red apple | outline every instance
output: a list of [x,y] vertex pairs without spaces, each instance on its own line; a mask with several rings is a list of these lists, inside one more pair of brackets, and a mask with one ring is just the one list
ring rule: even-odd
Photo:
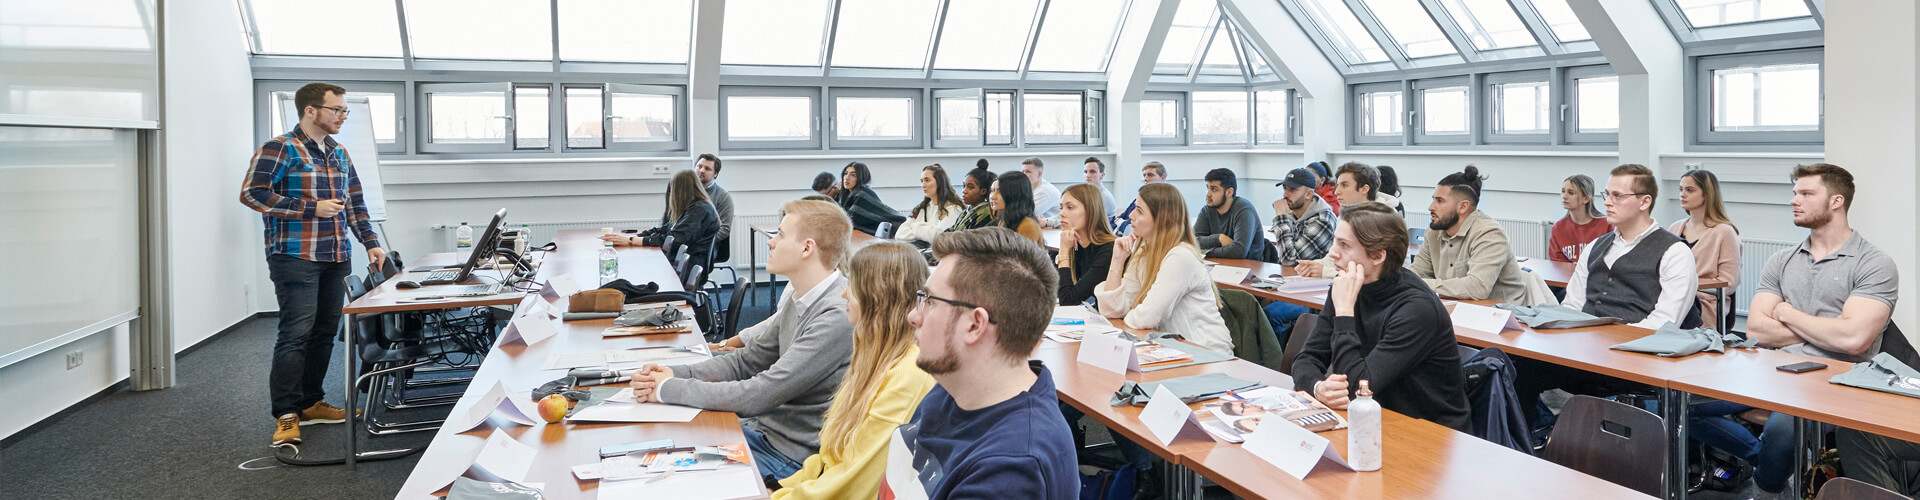
[[546,397],[539,401],[537,407],[539,415],[548,423],[558,423],[565,417],[571,405],[571,401],[559,394],[554,394]]

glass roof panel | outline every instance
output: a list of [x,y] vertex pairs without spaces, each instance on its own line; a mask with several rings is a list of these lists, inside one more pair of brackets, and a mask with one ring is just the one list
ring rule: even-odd
[[[563,60],[589,61],[685,64],[689,59],[693,1],[689,0],[632,1],[628,0],[559,0],[558,8],[560,55]],[[634,24],[644,22],[647,29],[634,29]]]
[[406,0],[407,28],[411,51],[415,58],[444,59],[551,60],[554,54],[550,3],[516,0]]
[[1257,76],[1274,74],[1274,70],[1264,57],[1257,51],[1250,42],[1243,45],[1245,56],[1253,70],[1253,74]]
[[1479,50],[1494,50],[1537,45],[1536,41],[1507,0],[1442,0],[1442,4],[1470,41]]
[[1366,30],[1346,4],[1340,0],[1299,0],[1327,40],[1348,64],[1360,64],[1387,61],[1388,58],[1377,42]]
[[901,68],[922,69],[925,65],[926,54],[940,2],[936,0],[842,0],[836,28],[831,65],[839,67]]
[[[381,57],[402,57],[398,17],[392,0],[342,0],[328,3],[327,10],[332,11],[333,33],[354,33],[354,36],[328,36],[328,32],[314,30],[311,21],[313,6],[293,2],[249,0],[248,5],[252,14],[253,28],[258,34],[261,54]],[[36,2],[16,2],[18,7],[33,6]],[[137,17],[133,26],[139,26]]]
[[1803,0],[1676,0],[1692,28],[1700,28],[1731,24],[1811,16]]
[[1155,65],[1155,73],[1170,74],[1187,74],[1208,31],[1212,26],[1208,23],[1215,18],[1215,2],[1211,0],[1187,0],[1180,4],[1162,46]]
[[1561,43],[1590,40],[1591,36],[1567,4],[1567,0],[1529,0],[1535,11],[1539,13],[1548,25],[1554,37]]
[[1030,71],[1103,72],[1110,55],[1109,51],[1128,3],[1124,0],[1051,0],[1029,65]]
[[1442,55],[1456,54],[1457,50],[1435,23],[1433,19],[1418,0],[1364,0],[1364,5],[1375,17],[1393,40],[1398,43],[1408,58],[1418,58]]
[[991,70],[1017,70],[1021,63],[1020,59],[1029,39],[1031,22],[1038,10],[1039,0],[967,0],[949,2],[934,66],[940,69]]
[[820,66],[830,0],[731,0],[726,3],[721,53],[721,64],[745,65]]
[[1233,46],[1239,40],[1236,34],[1223,22],[1215,31],[1206,53],[1203,58],[1200,73],[1214,75],[1243,75],[1239,56]]

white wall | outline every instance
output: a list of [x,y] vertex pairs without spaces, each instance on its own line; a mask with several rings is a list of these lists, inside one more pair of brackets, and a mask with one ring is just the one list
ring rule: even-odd
[[[127,378],[129,371],[130,343],[127,325],[123,324],[72,342],[55,350],[5,366],[0,366],[0,401],[6,401],[11,410],[0,414],[0,438],[8,437]],[[85,362],[74,370],[65,369],[65,353],[77,350],[85,353]]]
[[261,221],[258,214],[238,203],[238,189],[256,145],[253,141],[252,77],[237,10],[225,2],[166,2],[166,116],[164,125],[167,156],[174,348],[181,351],[261,310],[275,310],[271,284],[265,279]]

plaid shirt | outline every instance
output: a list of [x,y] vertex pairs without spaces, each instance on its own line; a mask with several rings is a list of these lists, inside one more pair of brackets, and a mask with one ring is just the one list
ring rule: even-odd
[[993,210],[988,202],[984,201],[974,206],[966,208],[953,226],[946,230],[946,232],[955,232],[969,230],[987,226],[993,222]]
[[[250,170],[243,180],[240,202],[263,215],[267,255],[283,254],[315,262],[350,262],[351,243],[347,238],[349,224],[360,242],[370,249],[380,247],[366,208],[359,180],[346,150],[330,137],[324,138],[324,148],[297,127],[292,131],[274,138],[262,145],[252,157]],[[317,201],[344,198],[348,207],[334,217],[322,219],[316,215]]]
[[1277,262],[1284,265],[1291,265],[1300,260],[1314,260],[1322,258],[1328,253],[1335,236],[1334,226],[1335,220],[1331,209],[1316,197],[1311,199],[1315,205],[1304,218],[1296,218],[1291,212],[1282,212],[1274,218],[1274,234],[1278,257]]

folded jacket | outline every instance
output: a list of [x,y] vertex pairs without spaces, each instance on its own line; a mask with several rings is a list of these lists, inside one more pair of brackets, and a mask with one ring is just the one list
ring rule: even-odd
[[1230,391],[1245,391],[1263,386],[1263,384],[1242,380],[1223,373],[1211,373],[1175,378],[1154,382],[1138,383],[1127,380],[1110,401],[1110,406],[1121,406],[1128,405],[1143,406],[1147,404],[1159,386],[1164,386],[1185,403],[1192,403],[1216,398]]
[[676,325],[685,319],[685,315],[676,307],[661,307],[636,309],[627,311],[614,320],[615,325],[624,327],[633,326],[664,327]]
[[1544,304],[1535,306],[1528,306],[1509,303],[1495,304],[1495,307],[1513,312],[1516,319],[1534,329],[1568,329],[1622,323],[1621,318],[1599,317],[1555,303]]
[[1669,321],[1653,334],[1636,340],[1612,346],[1616,350],[1654,354],[1664,357],[1682,357],[1705,351],[1723,354],[1726,346],[1749,348],[1756,346],[1756,341],[1748,339],[1740,339],[1737,335],[1719,333],[1709,328],[1681,329]]
[[1892,354],[1883,352],[1876,355],[1868,361],[1857,363],[1847,372],[1835,376],[1829,381],[1832,383],[1920,398],[1920,372],[1902,363]]

